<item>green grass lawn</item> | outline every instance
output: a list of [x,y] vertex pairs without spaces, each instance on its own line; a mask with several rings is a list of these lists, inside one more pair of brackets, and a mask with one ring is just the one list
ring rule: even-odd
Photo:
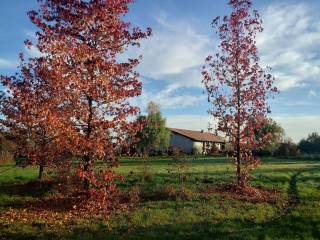
[[[281,192],[282,200],[278,203],[256,203],[230,198],[214,193],[204,197],[196,193],[199,189],[219,183],[234,180],[234,168],[226,158],[204,158],[190,159],[189,163],[180,169],[167,158],[151,158],[145,168],[142,159],[126,159],[121,160],[118,172],[126,176],[127,181],[119,187],[126,188],[138,185],[145,197],[132,211],[125,212],[113,217],[107,222],[100,220],[77,222],[71,223],[58,229],[32,222],[25,224],[17,222],[5,226],[0,224],[0,239],[320,239],[320,160],[285,159],[264,159],[261,167],[254,171],[255,178],[250,183],[254,185],[277,189]],[[34,191],[26,191],[20,188],[21,184],[34,180],[37,176],[37,169],[33,167],[20,168],[12,165],[0,166],[0,213],[10,207],[14,207],[16,202],[21,202],[52,194],[49,188],[41,188]],[[159,199],[156,194],[163,184],[188,189],[189,196],[185,198]],[[146,180],[142,181],[142,172],[145,172]]]

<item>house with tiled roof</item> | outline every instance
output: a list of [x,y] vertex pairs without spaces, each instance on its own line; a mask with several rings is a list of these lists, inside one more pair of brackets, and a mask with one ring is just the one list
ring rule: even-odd
[[173,128],[169,128],[170,132],[171,130],[170,146],[177,148],[185,153],[190,154],[206,154],[215,151],[220,151],[224,150],[224,148],[226,141],[224,138],[208,132],[200,131],[196,131],[184,129]]

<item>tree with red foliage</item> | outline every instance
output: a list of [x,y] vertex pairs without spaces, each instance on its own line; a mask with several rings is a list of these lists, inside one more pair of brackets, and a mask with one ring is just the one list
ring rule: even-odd
[[[39,58],[34,58],[34,66],[29,67],[42,69],[36,72],[38,78],[48,89],[40,88],[39,97],[48,96],[47,102],[41,105],[43,113],[49,114],[44,123],[50,131],[59,147],[78,158],[81,163],[77,173],[84,181],[84,188],[89,189],[91,184],[95,186],[101,185],[96,178],[93,169],[94,163],[98,160],[109,160],[111,166],[115,166],[117,156],[127,144],[126,139],[135,134],[135,127],[127,117],[137,114],[139,109],[129,103],[129,99],[141,94],[142,85],[139,79],[139,75],[134,69],[139,63],[141,56],[121,61],[119,57],[130,46],[139,46],[139,41],[151,35],[150,27],[144,32],[123,20],[123,16],[128,12],[128,5],[135,0],[93,0],[89,1],[79,0],[38,0],[40,4],[40,10],[27,13],[31,20],[40,30],[36,33],[38,41],[36,46],[43,55]],[[112,175],[110,171],[106,171],[107,176],[101,176],[102,181]],[[32,45],[31,41],[25,41],[28,46]],[[39,107],[35,104],[34,109]]]
[[[63,154],[63,148],[60,148],[56,137],[57,136],[56,127],[50,128],[52,125],[47,122],[55,122],[57,119],[58,109],[53,109],[54,105],[51,97],[52,93],[51,89],[45,81],[39,77],[45,73],[45,69],[41,68],[44,58],[41,57],[32,59],[31,58],[27,64],[21,53],[20,57],[21,61],[20,67],[21,73],[14,76],[0,76],[1,82],[4,88],[1,92],[0,101],[0,111],[4,118],[0,119],[0,127],[7,137],[13,140],[16,146],[15,151],[16,156],[22,156],[28,162],[39,166],[39,173],[38,178],[42,179],[43,173],[45,166],[52,166],[57,164]],[[47,106],[51,106],[50,110]]]
[[257,11],[251,10],[252,0],[230,0],[229,4],[233,10],[231,14],[222,18],[218,17],[213,20],[212,25],[216,29],[220,39],[219,50],[214,56],[209,55],[206,59],[206,64],[203,68],[203,82],[206,88],[208,95],[208,101],[212,104],[212,108],[208,112],[218,120],[217,129],[225,134],[234,147],[237,181],[239,186],[245,186],[250,175],[250,170],[256,167],[259,163],[259,159],[252,154],[252,150],[262,148],[272,135],[268,133],[259,138],[255,138],[255,132],[259,130],[263,125],[264,120],[270,111],[267,100],[278,89],[273,86],[274,79],[272,75],[264,71],[260,65],[256,43],[256,34],[263,31],[262,25],[262,21]]
[[127,136],[133,134],[135,130],[132,124],[127,120],[128,116],[137,114],[138,108],[131,105],[127,99],[140,95],[142,86],[138,78],[138,74],[134,69],[139,63],[140,57],[121,62],[117,59],[130,46],[139,46],[139,40],[148,37],[151,33],[151,28],[144,32],[136,27],[131,29],[130,23],[122,21],[122,16],[128,12],[128,5],[134,0],[102,0],[82,1],[66,0],[68,1],[53,0],[41,1],[41,10],[28,12],[31,20],[41,31],[37,33],[39,50],[47,55],[47,77],[53,92],[57,93],[54,97],[59,104],[60,110],[60,122],[64,126],[60,126],[60,142],[75,156],[83,160],[80,170],[83,174],[78,175],[84,177],[84,187],[88,190],[93,172],[92,166],[96,160],[109,160],[114,165],[117,155],[126,144]]

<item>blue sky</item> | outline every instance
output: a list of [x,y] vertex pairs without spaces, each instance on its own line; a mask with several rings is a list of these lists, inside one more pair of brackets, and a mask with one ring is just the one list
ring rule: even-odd
[[[135,101],[144,109],[147,102],[152,100],[159,103],[170,127],[177,127],[197,130],[206,129],[208,121],[213,121],[206,113],[208,106],[201,82],[201,68],[207,55],[214,52],[217,42],[214,32],[210,27],[210,23],[215,16],[224,15],[230,11],[226,0],[139,0],[132,5],[128,17],[133,24],[143,28],[149,26],[153,28],[153,37],[143,42],[139,50],[130,50],[130,54],[144,54],[142,64],[138,68],[144,85],[143,94]],[[281,92],[278,97],[270,102],[272,109],[272,117],[280,123],[286,131],[287,135],[297,142],[312,131],[320,131],[320,14],[320,2],[316,0],[295,1],[291,0],[280,1],[274,0],[255,0],[254,7],[262,15],[265,30],[257,39],[262,65],[272,67],[272,73],[276,78],[276,85],[280,88]],[[26,12],[37,7],[37,0],[5,0],[1,3],[0,14],[0,74],[11,74],[15,72],[18,61],[18,52],[24,52],[32,56],[39,54],[36,49],[26,50],[22,42],[27,38],[33,39],[35,28],[29,21]]]

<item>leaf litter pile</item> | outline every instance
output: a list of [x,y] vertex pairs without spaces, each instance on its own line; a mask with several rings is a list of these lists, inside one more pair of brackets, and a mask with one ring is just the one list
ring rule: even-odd
[[216,193],[228,198],[246,201],[254,203],[269,203],[274,204],[283,202],[283,198],[282,194],[278,191],[274,189],[269,189],[258,186],[256,187],[248,185],[244,186],[240,186],[234,183],[222,183],[210,186],[209,186],[200,190],[203,194],[207,195]]
[[46,226],[61,226],[68,223],[71,224],[75,222],[96,219],[104,219],[106,220],[113,216],[130,209],[135,204],[135,200],[132,196],[131,190],[118,190],[102,198],[98,198],[87,193],[80,191],[62,195],[60,192],[49,197],[40,198],[33,200],[27,200],[16,202],[9,207],[0,211],[0,226],[5,227],[13,223],[21,223],[42,224]]

